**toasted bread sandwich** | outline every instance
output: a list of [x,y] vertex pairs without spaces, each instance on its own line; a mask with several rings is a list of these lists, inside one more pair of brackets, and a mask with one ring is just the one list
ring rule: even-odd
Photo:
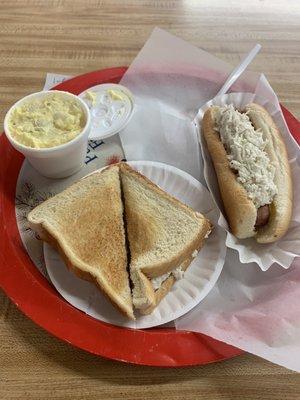
[[180,278],[202,246],[204,238],[208,235],[211,229],[211,223],[201,214],[196,212],[165,192],[144,176],[134,170],[125,163],[120,163],[120,170],[121,182],[124,200],[127,237],[130,253],[130,275],[133,285],[132,293],[134,306],[143,314],[149,314],[169,291],[173,285],[176,279]]
[[42,240],[48,242],[58,250],[70,270],[74,271],[80,278],[94,282],[115,306],[130,319],[134,319],[132,300],[127,269],[127,255],[125,241],[125,233],[123,219],[123,208],[118,166],[111,166],[101,171],[85,177],[65,190],[41,204],[29,213],[28,220],[31,227],[38,233]]
[[[81,278],[95,283],[115,306],[130,319],[134,319],[133,306],[143,314],[150,314],[170,290],[177,279],[180,279],[202,246],[204,238],[208,235],[211,229],[210,222],[203,216],[169,195],[152,182],[125,163],[120,163],[85,177],[62,192],[41,204],[29,213],[28,220],[31,228],[35,230],[43,240],[51,244],[58,250],[69,269]],[[130,279],[132,284],[132,293],[130,289]],[[126,259],[129,253],[130,259]],[[128,273],[129,264],[130,277]]]

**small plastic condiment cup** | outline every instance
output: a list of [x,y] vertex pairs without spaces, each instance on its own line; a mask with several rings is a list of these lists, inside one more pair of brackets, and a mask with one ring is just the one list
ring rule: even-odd
[[[51,178],[63,178],[71,175],[79,171],[84,164],[87,148],[87,144],[91,126],[91,117],[89,109],[82,99],[68,92],[53,90],[48,91],[43,91],[31,94],[21,99],[12,106],[7,113],[4,120],[4,130],[7,137],[12,146],[18,151],[22,153],[33,167],[43,176]],[[84,114],[86,122],[81,132],[75,138],[68,142],[54,147],[40,148],[31,148],[17,142],[10,133],[9,124],[9,120],[14,109],[31,100],[39,98],[43,98],[53,94],[56,93],[60,96],[71,99],[76,101],[81,108]]]
[[[113,83],[107,83],[101,84],[89,88],[78,95],[87,105],[91,113],[92,124],[91,125],[90,140],[102,140],[121,132],[129,122],[133,114],[134,104],[134,97],[130,90],[122,85]],[[100,98],[112,90],[121,93],[123,98],[122,101],[124,108],[121,114],[116,113],[110,114],[112,108],[120,101],[111,99],[108,104],[101,104]],[[94,93],[98,98],[95,105],[85,99],[88,92]],[[109,119],[109,125],[104,125],[104,120]],[[106,109],[104,113],[102,109]]]

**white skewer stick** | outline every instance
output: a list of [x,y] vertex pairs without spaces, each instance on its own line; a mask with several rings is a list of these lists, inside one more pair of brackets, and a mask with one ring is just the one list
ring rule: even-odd
[[254,47],[243,60],[232,72],[225,82],[224,84],[215,97],[225,94],[233,84],[240,76],[245,70],[255,57],[260,50],[262,45],[258,44],[257,43]]

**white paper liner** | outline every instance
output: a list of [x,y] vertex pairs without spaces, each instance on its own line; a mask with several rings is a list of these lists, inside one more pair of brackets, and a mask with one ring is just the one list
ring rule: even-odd
[[[222,213],[220,217],[219,224],[227,230],[226,245],[239,252],[239,258],[242,263],[256,262],[263,271],[268,270],[272,264],[277,263],[286,269],[289,268],[294,258],[300,254],[300,158],[299,147],[289,131],[280,107],[275,98],[272,102],[264,99],[256,94],[250,93],[231,93],[225,95],[219,96],[208,102],[200,109],[195,119],[198,129],[199,137],[204,165],[204,176],[208,187],[218,207]],[[244,240],[238,239],[229,232],[227,223],[224,217],[224,213],[217,180],[214,169],[206,144],[205,140],[201,132],[201,122],[205,111],[212,105],[221,106],[232,104],[237,108],[242,109],[251,102],[259,104],[266,108],[269,113],[280,130],[286,145],[293,178],[294,192],[294,203],[292,219],[290,227],[286,235],[275,243],[267,244],[259,244],[252,238]]]
[[216,339],[254,354],[290,369],[300,372],[300,308],[299,304],[300,294],[300,259],[296,258],[289,270],[283,270],[281,266],[275,265],[267,271],[262,271],[256,263],[240,264],[237,251],[228,249],[224,266],[221,275],[214,288],[204,300],[190,312],[175,321],[176,329],[203,333]]
[[[97,319],[116,325],[140,329],[161,325],[173,320],[186,313],[199,303],[209,292],[215,284],[222,270],[226,251],[225,242],[225,232],[221,227],[216,226],[207,240],[203,248],[187,270],[183,279],[177,281],[170,292],[162,301],[152,314],[145,316],[139,316],[136,321],[129,321],[118,312],[94,285],[78,278],[68,270],[58,254],[48,244],[43,245],[47,270],[52,282],[60,294],[72,305]],[[204,213],[215,224],[220,216],[207,189],[191,176],[186,173],[168,165],[158,163],[142,162],[130,162],[131,165],[166,191],[199,212]]]

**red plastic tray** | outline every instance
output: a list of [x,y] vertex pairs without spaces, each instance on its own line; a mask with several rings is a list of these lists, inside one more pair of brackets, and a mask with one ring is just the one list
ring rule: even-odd
[[[33,264],[22,245],[16,222],[15,211],[15,189],[18,176],[24,157],[12,148],[3,134],[0,138],[0,239],[0,283],[2,288],[10,298],[29,318],[55,336],[75,346],[97,355],[121,361],[144,365],[174,367],[205,364],[223,360],[242,354],[241,350],[228,345],[201,334],[173,329],[159,328],[144,330],[135,330],[122,328],[104,323],[93,318],[76,309],[61,298],[52,286],[41,274]],[[87,73],[60,84],[55,88],[78,94],[89,87],[106,82],[119,82],[126,70],[126,66]],[[300,123],[283,107],[284,114],[290,129],[296,140],[300,143]]]

